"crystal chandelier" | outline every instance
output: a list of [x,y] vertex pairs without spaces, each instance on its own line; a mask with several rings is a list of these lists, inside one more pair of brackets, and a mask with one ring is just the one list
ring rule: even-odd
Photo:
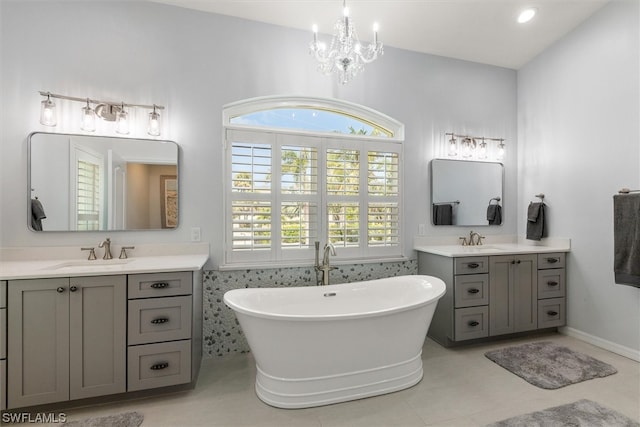
[[340,84],[346,84],[362,70],[366,64],[374,61],[378,56],[383,54],[383,45],[378,40],[378,27],[376,22],[373,28],[374,36],[373,43],[363,45],[359,39],[354,24],[349,16],[349,10],[346,6],[346,0],[343,0],[343,17],[337,20],[334,26],[335,32],[328,50],[325,43],[318,41],[318,25],[313,26],[314,38],[310,45],[310,53],[314,55],[318,63],[318,70],[325,74],[337,73]]

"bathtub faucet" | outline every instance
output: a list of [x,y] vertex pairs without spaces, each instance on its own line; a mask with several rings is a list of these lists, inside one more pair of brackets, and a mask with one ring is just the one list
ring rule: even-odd
[[[336,251],[334,246],[330,243],[325,244],[324,249],[324,253],[323,257],[322,264],[320,264],[319,256],[320,246],[320,242],[316,240],[315,245],[315,267],[317,284],[318,286],[325,285],[329,285],[329,281],[330,271],[337,268],[330,266],[330,255],[336,256]],[[321,280],[318,273],[322,273],[322,278]]]

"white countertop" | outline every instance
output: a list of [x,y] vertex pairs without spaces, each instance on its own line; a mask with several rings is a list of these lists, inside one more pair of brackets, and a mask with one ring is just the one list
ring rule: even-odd
[[537,253],[570,252],[570,239],[563,238],[545,239],[539,242],[533,242],[520,239],[510,239],[503,236],[494,236],[495,238],[491,239],[492,236],[487,236],[483,245],[473,246],[462,246],[460,243],[456,244],[445,244],[451,240],[442,238],[435,239],[419,238],[414,238],[414,250],[449,257],[504,255]]
[[104,260],[100,258],[91,261],[86,259],[87,252],[79,253],[78,248],[61,247],[57,248],[4,248],[1,253],[0,268],[0,280],[63,277],[91,276],[179,271],[195,271],[201,269],[208,260],[208,245],[141,245],[135,250],[129,251],[130,257],[122,260],[117,258],[118,252],[111,250],[115,257],[110,260]]

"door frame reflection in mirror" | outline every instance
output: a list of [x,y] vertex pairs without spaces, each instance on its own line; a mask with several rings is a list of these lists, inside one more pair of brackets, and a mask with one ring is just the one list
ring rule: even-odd
[[[503,225],[501,220],[499,224],[490,224],[486,217],[489,204],[496,204],[496,197],[500,198],[499,204],[501,217],[504,218],[504,165],[499,162],[488,162],[450,159],[433,159],[430,163],[431,196],[430,213],[432,225],[467,226]],[[444,210],[435,211],[434,205],[445,206]],[[440,215],[444,216],[444,221],[436,221],[435,215]],[[448,216],[452,217],[450,223],[446,221]]]
[[[27,137],[27,218],[28,228],[33,231],[125,231],[164,230],[177,228],[179,219],[179,207],[176,205],[175,227],[164,227],[162,197],[161,176],[171,175],[176,177],[176,204],[179,198],[180,148],[176,142],[168,140],[129,138],[95,135],[34,132]],[[78,172],[71,165],[81,151],[104,159],[102,171],[97,171],[103,178],[95,187],[101,192],[103,204],[93,212],[102,225],[91,230],[79,230],[76,213]],[[136,170],[138,180],[129,171]]]

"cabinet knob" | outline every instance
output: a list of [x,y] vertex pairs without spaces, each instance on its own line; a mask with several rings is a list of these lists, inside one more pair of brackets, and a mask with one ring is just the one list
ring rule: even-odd
[[169,365],[169,363],[163,362],[164,363],[159,363],[155,364],[150,367],[151,370],[161,370],[167,368]]
[[515,264],[515,260],[513,260],[512,259],[511,264]]
[[477,263],[468,263],[468,268],[474,269],[479,267],[480,265]]
[[76,292],[78,289],[78,287],[74,285],[75,286],[71,286],[70,289],[71,292]]
[[150,285],[150,287],[154,289],[163,289],[169,287],[169,283],[165,282],[157,282]]
[[150,323],[155,324],[161,324],[168,323],[170,319],[168,318],[157,318],[151,320]]
[[473,288],[471,288],[466,291],[471,294],[476,294],[480,292],[479,289]]
[[558,312],[551,310],[552,311],[548,311],[547,314],[547,315],[552,316],[557,316],[558,314]]
[[547,284],[549,286],[557,286],[558,284],[558,282],[554,281],[548,281]]
[[474,327],[479,325],[479,322],[475,321],[469,321],[467,326]]
[[56,291],[59,293],[63,293],[64,292],[64,288],[62,287],[57,287]]

